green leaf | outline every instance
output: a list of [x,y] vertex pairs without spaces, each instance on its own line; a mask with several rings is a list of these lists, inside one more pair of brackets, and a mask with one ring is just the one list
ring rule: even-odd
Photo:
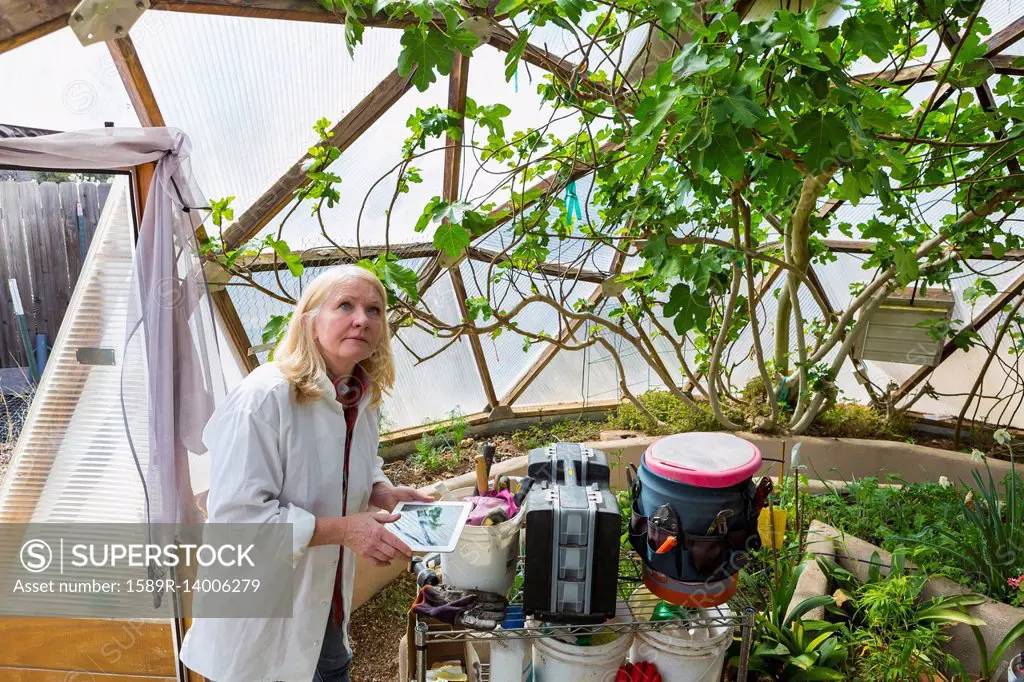
[[708,170],[717,171],[724,177],[734,180],[738,180],[742,177],[745,168],[746,158],[736,136],[734,128],[725,122],[716,128],[709,145],[702,153],[703,163]]
[[669,300],[664,307],[664,316],[674,318],[674,327],[677,333],[682,336],[692,329],[706,327],[711,311],[707,297],[694,295],[688,285],[681,283],[672,288]]
[[839,163],[841,155],[850,155],[849,135],[841,120],[834,113],[816,110],[807,114],[797,121],[793,128],[801,146],[806,145],[807,149],[802,156],[812,172],[817,173],[834,163]]
[[417,26],[409,26],[404,31],[400,42],[402,47],[398,60],[398,73],[404,77],[412,74],[412,82],[422,93],[437,79],[435,74],[450,75],[456,49],[469,57],[478,41],[476,36],[464,28],[455,29],[449,34]]
[[280,259],[286,264],[291,274],[295,277],[301,277],[304,271],[304,266],[300,256],[292,252],[285,241],[276,239],[271,235],[267,235],[264,242],[271,246]]
[[574,23],[580,23],[583,13],[586,7],[586,0],[555,0],[558,7],[562,10],[566,17]]
[[470,236],[461,225],[449,223],[445,223],[438,227],[434,234],[433,243],[437,249],[446,253],[449,257],[454,258],[459,256],[465,247],[469,246],[470,242]]
[[700,42],[691,42],[684,46],[677,57],[673,60],[672,69],[679,79],[684,79],[697,74],[710,74],[723,68],[729,64],[729,59],[721,54],[714,54],[710,59],[700,51]]
[[906,284],[916,279],[919,274],[919,266],[916,254],[912,249],[904,246],[899,246],[894,252],[894,261],[897,271],[897,279],[902,284]]
[[633,130],[633,139],[641,140],[651,135],[656,129],[660,131],[663,122],[668,112],[672,108],[681,92],[681,88],[667,88],[659,91],[656,97],[648,97],[642,100],[636,109],[636,116],[639,122]]
[[529,39],[529,32],[521,30],[516,39],[512,44],[505,57],[505,77],[506,81],[511,81],[518,68],[518,64]]
[[444,203],[439,196],[434,196],[427,204],[424,208],[423,212],[414,227],[414,231],[418,233],[422,232],[434,221],[440,221],[440,217],[438,217],[438,213]]
[[738,124],[751,129],[767,114],[761,106],[744,95],[730,94],[720,97],[716,97],[712,102],[712,107],[729,119]]
[[391,253],[382,253],[374,259],[360,259],[356,264],[375,273],[389,293],[390,302],[394,302],[399,292],[404,292],[412,302],[418,301],[419,297],[417,287],[417,275],[416,271],[402,265],[398,261],[398,257]]
[[882,62],[888,59],[890,52],[895,45],[899,38],[895,25],[883,12],[877,11],[860,12],[844,21],[842,29],[850,47],[863,53],[876,62]]
[[525,0],[501,0],[495,10],[495,14],[500,15],[509,13],[513,13],[521,6],[525,4]]
[[684,6],[674,0],[652,0],[651,5],[658,17],[663,27],[669,28],[675,25],[684,10]]
[[361,44],[365,27],[353,13],[347,13],[345,19],[345,44],[350,57],[354,57],[354,50],[355,46]]
[[[284,315],[275,315],[271,317],[261,331],[261,341],[265,344],[273,342],[279,343],[285,332],[290,322],[292,315],[292,311]],[[273,354],[271,352],[271,360]]]

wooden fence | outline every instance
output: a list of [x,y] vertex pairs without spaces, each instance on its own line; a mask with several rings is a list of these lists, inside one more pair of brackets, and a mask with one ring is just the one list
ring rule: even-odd
[[30,338],[34,345],[36,333],[46,333],[52,346],[67,308],[102,209],[110,190],[110,185],[93,183],[9,181],[0,183],[0,368],[26,367],[28,363],[8,283],[11,278],[17,280]]

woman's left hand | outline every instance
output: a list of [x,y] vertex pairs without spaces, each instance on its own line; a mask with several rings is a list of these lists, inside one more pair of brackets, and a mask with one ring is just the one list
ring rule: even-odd
[[371,506],[387,511],[392,511],[398,502],[404,501],[417,502],[433,502],[434,500],[431,496],[415,488],[404,486],[394,486],[387,483],[379,482],[374,485],[369,501]]

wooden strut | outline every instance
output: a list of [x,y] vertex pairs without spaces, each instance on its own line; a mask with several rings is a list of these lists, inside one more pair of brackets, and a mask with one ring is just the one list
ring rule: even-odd
[[[108,48],[141,123],[146,127],[164,126],[164,119],[131,38],[127,37],[118,40],[108,41]],[[211,293],[215,308],[225,327],[228,337],[235,347],[246,371],[252,371],[258,364],[258,359],[249,355],[250,342],[233,303],[226,291]],[[152,177],[152,172],[141,169],[132,176],[137,182]],[[148,194],[149,188],[139,186],[137,194],[140,198]],[[196,239],[202,241],[207,238],[201,227],[196,234]],[[138,215],[141,219],[145,204],[142,202]]]
[[[449,77],[449,89],[448,108],[459,115],[459,135],[458,139],[448,135],[445,156],[442,188],[444,200],[452,203],[459,200],[461,184],[460,170],[464,150],[462,144],[463,137],[469,73],[470,58],[456,52],[452,71]],[[468,334],[468,340],[487,403],[486,412],[498,403],[492,380],[478,334]],[[455,264],[449,271],[453,292],[463,320],[467,322],[470,318],[467,305],[467,295],[461,272],[461,265]]]
[[[998,296],[977,316],[961,331],[972,332],[977,332],[999,313],[1003,308],[1024,292],[1024,273],[1012,283],[1008,289]],[[919,367],[897,390],[891,399],[893,404],[903,399],[923,381],[937,370],[945,360],[959,349],[954,340],[949,340],[944,346],[940,354],[940,360],[934,367],[928,366]]]

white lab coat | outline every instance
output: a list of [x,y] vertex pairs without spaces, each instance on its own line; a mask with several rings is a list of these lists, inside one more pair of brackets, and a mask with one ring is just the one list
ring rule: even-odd
[[[334,398],[334,387],[325,373],[321,377],[327,398],[298,404],[293,389],[274,363],[267,363],[252,371],[217,409],[204,429],[203,439],[211,458],[208,522],[292,523],[293,533],[293,614],[291,618],[196,618],[183,641],[179,659],[189,668],[215,682],[309,682],[313,679],[330,610],[339,554],[339,545],[308,546],[317,516],[341,516],[342,508],[343,465],[346,425],[342,406]],[[386,480],[378,455],[378,410],[368,407],[369,392],[361,398],[350,452],[348,513],[366,512],[373,484]],[[343,550],[346,647],[355,565],[355,553]]]

